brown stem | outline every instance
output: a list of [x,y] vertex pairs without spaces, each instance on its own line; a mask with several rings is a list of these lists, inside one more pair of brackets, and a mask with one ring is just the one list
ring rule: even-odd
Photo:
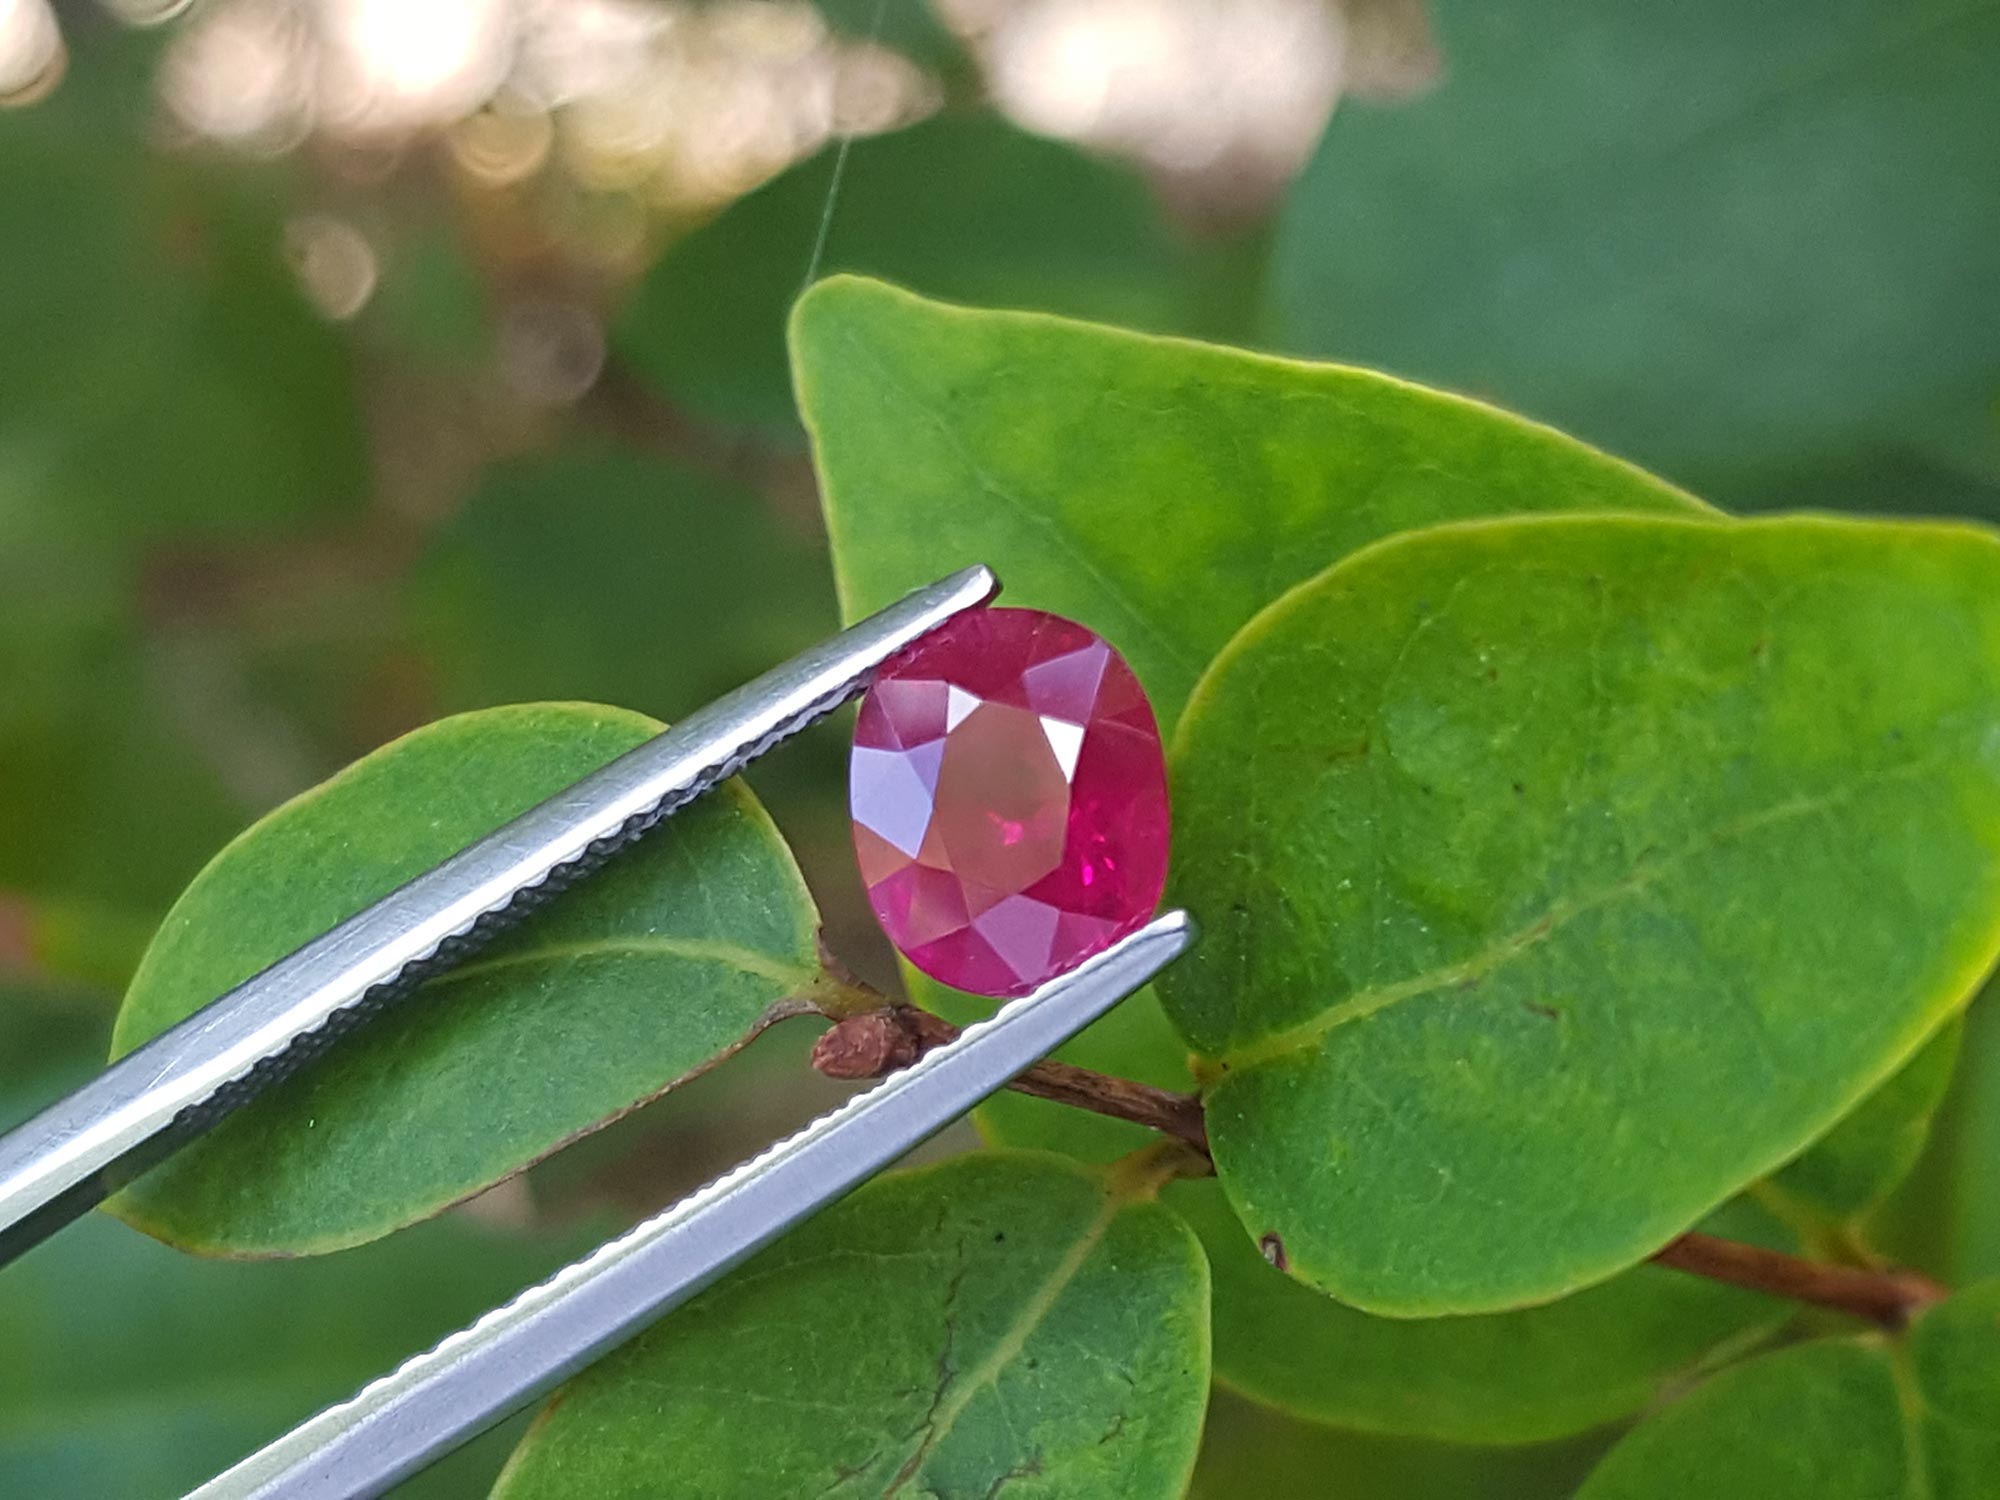
[[[1148,1127],[1186,1143],[1207,1158],[1208,1148],[1201,1102],[1195,1097],[1096,1072],[1053,1059],[1043,1059],[1014,1080],[1011,1087],[1018,1091]],[[815,1068],[827,1076],[849,1080],[877,1077],[914,1062],[921,1055],[956,1038],[960,1029],[939,1016],[915,1007],[899,1005],[845,1017],[820,1037],[811,1057]]]
[[1946,1288],[1916,1270],[1893,1267],[1876,1270],[1830,1264],[1692,1231],[1671,1242],[1652,1257],[1658,1263],[1708,1278],[1844,1311],[1894,1330],[1902,1327],[1916,1314],[1949,1294]]
[[[1697,1232],[1680,1236],[1652,1257],[1659,1264],[1714,1280],[1846,1312],[1893,1330],[1948,1294],[1948,1289],[1913,1269],[1892,1267],[1873,1269],[1830,1264]],[[1210,1158],[1200,1099],[1045,1058],[1012,1082],[1015,1090],[1156,1129]],[[820,1038],[813,1051],[813,1065],[826,1076],[855,1080],[884,1076],[959,1035],[958,1027],[929,1012],[907,1005],[886,1005],[846,1015]],[[855,981],[847,984],[858,995],[873,994]]]

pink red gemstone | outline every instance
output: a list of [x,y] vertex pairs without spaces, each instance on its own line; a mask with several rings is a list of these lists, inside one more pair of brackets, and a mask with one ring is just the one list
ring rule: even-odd
[[1034,610],[993,608],[962,614],[884,667],[862,705],[855,735],[850,782],[854,840],[870,903],[891,939],[918,969],[953,987],[990,996],[1016,996],[1073,967],[1151,918],[1163,890],[1171,834],[1164,757],[1155,717],[1133,672],[1107,642],[1072,621]]

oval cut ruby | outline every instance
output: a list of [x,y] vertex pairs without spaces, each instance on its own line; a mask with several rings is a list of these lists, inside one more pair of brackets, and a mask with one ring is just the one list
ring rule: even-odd
[[1021,995],[1101,950],[1151,918],[1163,890],[1171,837],[1163,746],[1152,709],[1130,667],[1106,641],[1076,623],[1038,610],[989,608],[960,615],[892,661],[880,673],[860,709],[851,764],[851,810],[858,861],[873,909],[896,947],[921,971],[960,990],[1000,997]]

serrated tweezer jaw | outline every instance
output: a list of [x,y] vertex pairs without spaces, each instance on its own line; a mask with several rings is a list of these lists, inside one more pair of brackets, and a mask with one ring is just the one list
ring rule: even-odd
[[[896,653],[998,591],[992,573],[974,566],[920,590],[705,708],[434,867],[130,1054],[0,1142],[0,1265],[61,1226],[514,922],[779,742],[856,695]],[[201,1500],[347,1500],[376,1495],[540,1396],[931,1136],[1143,985],[1192,942],[1192,923],[1178,911],[1157,919],[680,1203],[623,1235],[193,1492]]]
[[697,1293],[791,1228],[888,1166],[1148,982],[1192,943],[1194,928],[1185,913],[1171,911],[982,1023],[666,1211],[629,1231],[360,1392],[353,1400],[322,1413],[196,1491],[186,1500],[352,1500],[375,1496],[527,1405]]
[[776,744],[855,696],[896,652],[997,592],[998,582],[985,567],[972,567],[929,585],[730,693],[426,872],[121,1059],[87,1085],[0,1140],[0,1267],[337,1042],[338,1037],[453,964]]

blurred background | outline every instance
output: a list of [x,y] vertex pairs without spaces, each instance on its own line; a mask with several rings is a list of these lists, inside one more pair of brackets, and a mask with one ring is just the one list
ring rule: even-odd
[[[934,294],[1371,364],[1509,404],[1657,469],[1727,507],[2000,514],[2000,11],[1961,0],[1683,0],[714,0],[0,0],[0,1128],[100,1064],[119,991],[158,916],[205,859],[248,820],[391,737],[449,711],[534,698],[598,698],[670,719],[836,624],[812,475],[785,376],[784,311],[811,274],[862,269]],[[0,1496],[172,1495],[825,1100],[782,1030],[729,1067],[435,1224],[322,1262],[198,1264],[103,1219],[0,1273]],[[1564,1494],[1594,1442],[1498,1455],[1353,1438],[1219,1402],[1200,1494],[1535,1496]],[[892,979],[849,868],[839,725],[829,725],[756,776],[822,900],[834,949],[877,981]],[[1908,1196],[1907,1251],[1941,1272],[2000,1271],[2000,1227],[1937,1206],[1959,1163],[2000,1142],[2000,1037],[1975,1038],[1948,1121]],[[405,1492],[482,1495],[510,1439],[503,1432]]]

